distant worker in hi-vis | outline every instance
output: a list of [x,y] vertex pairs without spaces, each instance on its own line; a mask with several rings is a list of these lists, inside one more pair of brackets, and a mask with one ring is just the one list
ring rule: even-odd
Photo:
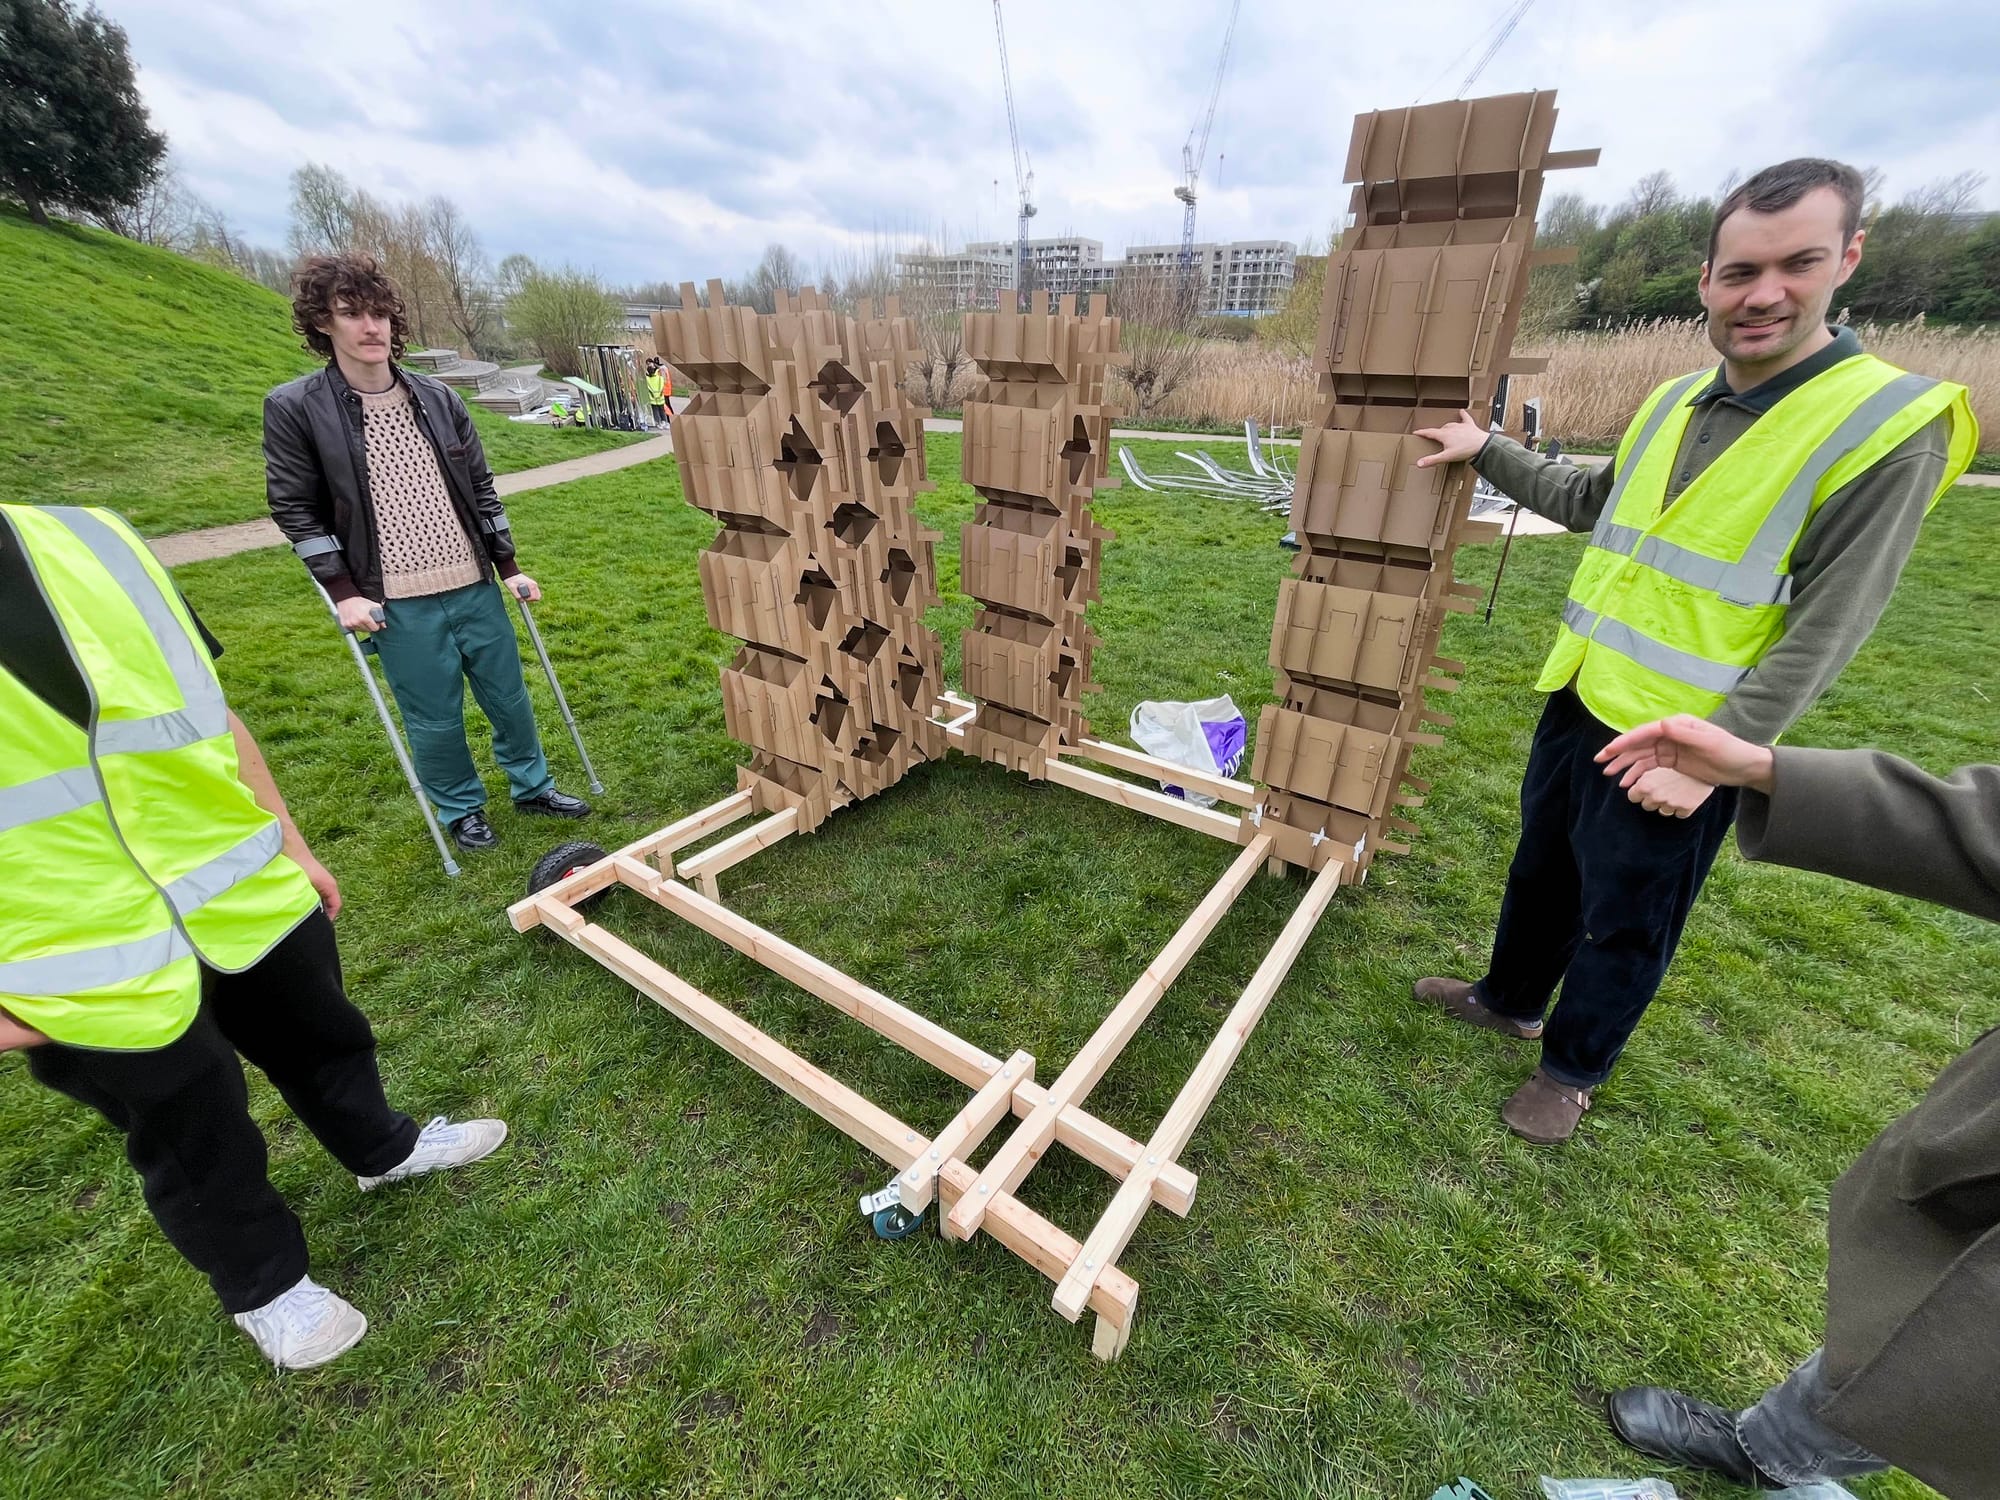
[[1972,461],[1978,434],[1964,387],[1900,370],[1863,350],[1853,330],[1827,326],[1832,297],[1861,261],[1862,178],[1843,163],[1803,158],[1763,169],[1719,205],[1699,283],[1710,337],[1723,363],[1662,384],[1640,407],[1610,464],[1591,470],[1540,458],[1462,414],[1459,422],[1418,433],[1441,445],[1423,464],[1463,461],[1526,508],[1590,536],[1537,688],[1549,695],[1523,776],[1521,834],[1507,880],[1489,966],[1481,979],[1421,978],[1414,994],[1468,1024],[1541,1045],[1540,1067],[1501,1109],[1509,1128],[1537,1145],[1571,1137],[1660,986],[1696,897],[1736,813],[1738,794],[1659,766],[1638,782],[1636,802],[1602,776],[1592,758],[1618,734],[1679,713],[1705,718],[1749,742],[1770,745],[1814,703],[1863,644],[1886,606],[1927,512]]

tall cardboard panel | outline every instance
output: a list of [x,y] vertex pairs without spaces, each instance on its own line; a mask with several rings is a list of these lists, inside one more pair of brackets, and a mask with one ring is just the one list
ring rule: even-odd
[[1105,300],[1062,298],[1052,311],[1046,291],[1033,292],[1028,312],[966,313],[966,345],[984,380],[964,406],[963,473],[983,501],[962,533],[961,586],[982,605],[962,642],[966,690],[980,705],[964,742],[969,752],[1040,779],[1050,753],[1089,734],[1082,710],[1095,640],[1085,621],[1085,606],[1098,596],[1102,542],[1110,537],[1091,518],[1092,495],[1115,484],[1108,476],[1108,437],[1113,412],[1104,402],[1105,367],[1118,361],[1119,319],[1108,316]]
[[935,534],[918,525],[913,496],[926,489],[922,410],[907,400],[901,380],[918,353],[914,328],[893,299],[856,317],[837,314],[811,288],[781,300],[772,315],[726,304],[720,284],[711,281],[705,308],[691,284],[682,287],[682,308],[653,314],[658,349],[697,389],[675,426],[676,459],[686,500],[723,524],[699,563],[709,622],[746,643],[722,674],[726,726],[754,752],[738,776],[764,812],[796,807],[806,832],[840,806],[891,786],[911,765],[943,755],[943,735],[928,713],[941,683],[941,644],[922,616],[937,599]]
[[1534,92],[1376,112],[1357,117],[1346,168],[1354,222],[1329,259],[1315,354],[1323,411],[1303,435],[1291,516],[1303,549],[1280,590],[1271,651],[1279,701],[1261,715],[1252,775],[1267,788],[1244,822],[1242,838],[1271,833],[1283,860],[1316,869],[1338,855],[1360,879],[1378,850],[1402,851],[1415,826],[1393,812],[1419,804],[1426,784],[1408,776],[1410,754],[1451,723],[1425,696],[1455,689],[1461,665],[1436,656],[1442,623],[1472,592],[1452,580],[1452,555],[1465,531],[1474,478],[1467,465],[1416,467],[1436,445],[1409,434],[1451,420],[1460,408],[1487,412],[1502,374],[1535,366],[1511,360],[1511,348],[1533,256],[1534,219],[1547,169],[1593,164],[1596,152],[1550,152],[1556,116],[1553,92]]

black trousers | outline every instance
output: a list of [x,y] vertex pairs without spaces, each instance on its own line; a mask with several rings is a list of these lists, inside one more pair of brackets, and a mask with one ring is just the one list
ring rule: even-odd
[[1480,1002],[1499,1014],[1531,1022],[1542,1018],[1559,983],[1562,993],[1544,1032],[1542,1065],[1552,1078],[1576,1088],[1593,1088],[1607,1078],[1665,976],[1688,915],[1738,808],[1736,789],[1718,789],[1687,820],[1664,816],[1636,805],[1593,758],[1618,733],[1598,720],[1569,688],[1550,695],[1534,738],[1522,786],[1522,832],[1508,876],[1489,971],[1475,988]]
[[208,1278],[227,1312],[244,1312],[267,1303],[307,1274],[308,1256],[300,1223],[268,1180],[266,1142],[248,1113],[246,1084],[238,1053],[263,1070],[296,1115],[342,1165],[359,1176],[379,1175],[407,1158],[419,1128],[385,1101],[369,1021],[345,996],[332,923],[316,911],[252,967],[234,975],[203,969],[201,1010],[189,1029],[164,1049],[114,1052],[48,1043],[26,1053],[38,1080],[96,1110],[126,1136],[126,1151],[154,1217],[173,1246]]

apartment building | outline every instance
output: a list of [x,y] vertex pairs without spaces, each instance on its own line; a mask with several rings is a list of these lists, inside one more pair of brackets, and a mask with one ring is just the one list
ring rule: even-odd
[[[1193,247],[1193,269],[1202,281],[1202,309],[1206,314],[1222,316],[1252,316],[1274,311],[1283,305],[1293,283],[1297,251],[1295,242],[1275,241],[1197,242]],[[1181,245],[1176,243],[1128,247],[1124,264],[1136,268],[1169,270],[1180,266]]]

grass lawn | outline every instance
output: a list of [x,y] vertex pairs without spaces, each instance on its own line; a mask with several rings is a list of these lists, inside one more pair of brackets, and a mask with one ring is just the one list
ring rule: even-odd
[[[264,516],[261,400],[267,390],[314,367],[293,331],[287,301],[239,277],[95,229],[64,223],[38,229],[16,209],[0,205],[0,405],[9,417],[0,432],[0,502],[110,504],[150,536]],[[496,473],[533,467],[632,441],[630,434],[530,426],[475,408],[472,413]]]
[[[575,829],[520,819],[495,790],[503,847],[445,883],[347,661],[283,551],[183,568],[182,586],[228,646],[221,673],[350,904],[340,926],[350,988],[376,1021],[392,1095],[414,1114],[498,1112],[516,1134],[490,1163],[363,1197],[258,1080],[276,1182],[305,1220],[318,1275],[370,1314],[368,1340],[328,1370],[277,1380],[152,1227],[113,1132],[0,1057],[0,1490],[12,1495],[702,1495],[1418,1497],[1463,1472],[1506,1500],[1535,1495],[1535,1476],[1645,1472],[1604,1429],[1597,1393],[1645,1378],[1746,1402],[1817,1343],[1827,1185],[1999,1011],[2000,937],[1969,919],[1724,854],[1660,999],[1574,1145],[1542,1152],[1511,1139],[1495,1116],[1533,1056],[1411,1005],[1411,978],[1481,965],[1516,824],[1517,779],[1539,703],[1530,686],[1580,541],[1517,544],[1493,625],[1455,618],[1445,651],[1472,664],[1450,742],[1419,760],[1436,785],[1416,850],[1337,898],[1183,1160],[1204,1179],[1190,1218],[1152,1213],[1121,1262],[1143,1289],[1132,1345],[1111,1367],[1049,1309],[1050,1284],[995,1244],[875,1240],[853,1206],[886,1175],[869,1155],[564,944],[510,932],[501,913],[538,853]],[[954,756],[724,877],[731,906],[998,1053],[1025,1046],[1051,1078],[1232,858],[1219,843]],[[715,670],[734,646],[704,624],[694,559],[713,527],[680,502],[669,464],[522,495],[511,508],[524,559],[549,592],[539,615],[609,790],[582,833],[614,845],[725,794],[742,751],[724,738]],[[1225,502],[1125,490],[1108,496],[1098,729],[1117,738],[1136,699],[1230,693],[1253,715],[1272,684],[1266,656],[1282,525]],[[1960,489],[1941,508],[1878,635],[1795,737],[1801,744],[1889,744],[1938,769],[1990,757],[2000,639],[1989,627],[2000,494]],[[594,915],[921,1129],[941,1126],[965,1092],[839,1015],[623,891]],[[1297,898],[1297,884],[1258,878],[1090,1101],[1129,1133],[1148,1134]],[[1111,1197],[1107,1177],[1058,1150],[1025,1183],[1026,1201],[1078,1234]],[[953,591],[969,491],[948,481],[919,508],[940,529],[947,653],[971,610]],[[581,783],[552,707],[542,720],[563,786]],[[1855,1487],[1870,1498],[1929,1493],[1893,1477]],[[935,436],[933,472],[957,474],[957,437]],[[1462,553],[1464,576],[1490,578],[1498,548]],[[1737,1493],[1676,1474],[1683,1497]]]

